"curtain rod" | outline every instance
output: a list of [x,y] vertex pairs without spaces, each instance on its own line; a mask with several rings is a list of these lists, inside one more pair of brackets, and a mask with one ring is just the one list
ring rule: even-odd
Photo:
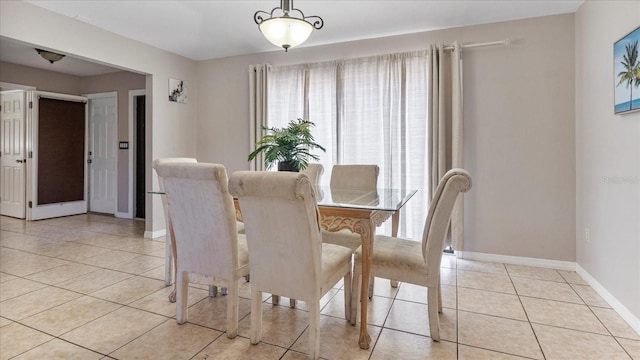
[[[509,45],[509,39],[505,39],[507,40],[488,42],[471,44],[463,45],[461,45],[461,48],[470,48],[479,47],[490,46],[505,45],[505,46]],[[452,46],[447,46],[443,48],[446,50],[452,50],[455,48]]]

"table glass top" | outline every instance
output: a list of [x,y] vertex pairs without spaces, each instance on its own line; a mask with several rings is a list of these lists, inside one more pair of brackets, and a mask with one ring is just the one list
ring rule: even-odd
[[319,206],[357,208],[378,210],[391,211],[398,211],[418,190],[402,189],[391,189],[381,188],[371,191],[355,190],[332,188],[328,186],[316,186],[316,193],[317,201]]

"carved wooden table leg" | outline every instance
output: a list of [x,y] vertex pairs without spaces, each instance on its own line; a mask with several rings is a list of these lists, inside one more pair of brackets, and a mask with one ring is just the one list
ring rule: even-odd
[[355,232],[360,234],[362,242],[362,271],[360,292],[361,316],[360,322],[361,322],[359,342],[360,349],[368,349],[371,341],[367,328],[368,300],[369,281],[371,266],[373,233],[374,235],[375,225],[371,220],[359,219],[357,226],[355,226]]

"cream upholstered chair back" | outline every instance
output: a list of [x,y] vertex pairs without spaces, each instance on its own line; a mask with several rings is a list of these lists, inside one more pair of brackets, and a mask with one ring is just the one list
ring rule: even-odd
[[169,208],[169,214],[176,238],[178,268],[182,271],[216,277],[229,278],[238,266],[237,234],[233,199],[228,191],[228,179],[224,166],[218,164],[196,163],[167,163],[158,165],[156,170],[163,181]]
[[306,175],[309,179],[312,185],[319,185],[320,180],[322,175],[324,172],[324,168],[322,164],[318,163],[309,163],[306,169],[299,171],[302,173]]
[[458,195],[467,191],[471,188],[472,182],[471,176],[465,169],[455,168],[448,171],[439,182],[430,204],[423,233],[422,244],[422,250],[423,256],[427,264],[428,274],[427,282],[428,286],[436,286],[439,281],[439,270],[441,263],[443,249],[452,211]]
[[196,163],[180,163],[170,162],[157,165],[156,171],[163,182],[168,204],[170,224],[175,236],[176,254],[176,282],[177,302],[176,320],[180,324],[186,322],[188,315],[188,292],[189,282],[226,287],[228,291],[227,304],[227,337],[232,338],[237,335],[238,311],[238,278],[249,275],[249,264],[245,235],[239,235],[236,231],[235,209],[232,198],[228,191],[228,178],[224,166],[218,164]]
[[239,171],[231,176],[229,186],[231,194],[238,197],[242,214],[245,221],[250,263],[252,269],[251,282],[251,323],[250,340],[252,344],[259,344],[262,332],[262,293],[267,292],[305,301],[308,306],[310,324],[308,328],[310,358],[318,360],[320,348],[320,300],[340,279],[344,280],[345,319],[350,319],[351,288],[351,249],[333,244],[323,244],[320,233],[317,204],[312,184],[306,174],[291,172],[269,172]]
[[[171,236],[170,223],[169,219],[167,201],[166,196],[161,196],[162,205],[165,217],[166,233],[165,237],[167,246],[166,245],[165,260],[165,285],[169,286],[172,282],[172,264],[173,260],[172,255],[175,251],[175,245]],[[197,159],[193,158],[179,157],[174,157],[170,158],[162,158],[154,160],[151,167],[157,171],[158,165],[169,163],[197,163]],[[158,179],[160,192],[165,192],[162,178],[159,175]],[[172,293],[169,297],[171,301],[175,301],[175,293]]]
[[379,167],[376,165],[333,165],[332,170],[330,184],[332,188],[350,189],[359,190],[376,190],[379,172]]
[[292,298],[307,300],[319,291],[321,264],[321,239],[316,210],[316,200],[309,178],[302,173],[290,172],[272,172],[238,171],[231,176],[229,187],[232,194],[238,198],[243,219],[246,225],[245,229],[249,248],[250,261],[252,268],[251,283],[261,285],[259,290]]

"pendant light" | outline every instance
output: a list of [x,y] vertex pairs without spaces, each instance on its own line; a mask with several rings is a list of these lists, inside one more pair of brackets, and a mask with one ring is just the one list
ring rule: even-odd
[[304,43],[315,29],[321,29],[323,26],[323,19],[318,16],[305,16],[301,10],[293,8],[293,0],[280,0],[280,7],[273,8],[270,13],[262,11],[257,11],[254,15],[254,20],[265,37],[276,46],[284,48],[286,53],[290,47],[291,48]]

